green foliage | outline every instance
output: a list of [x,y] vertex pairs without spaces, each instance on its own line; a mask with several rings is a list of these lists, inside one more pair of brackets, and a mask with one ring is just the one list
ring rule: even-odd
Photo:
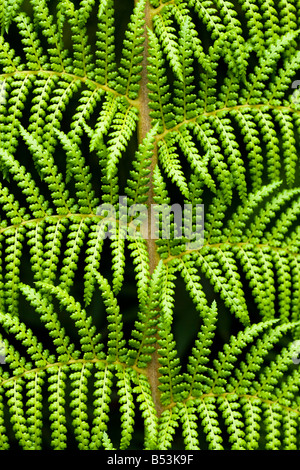
[[[5,361],[0,366],[0,449],[159,449],[299,449],[300,369],[296,360],[300,328],[300,188],[299,157],[300,109],[294,87],[300,68],[299,32],[300,20],[295,2],[201,0],[137,0],[131,12],[131,2],[123,2],[123,9],[111,0],[3,0],[0,8],[0,346],[4,345]],[[177,237],[175,213],[159,215],[155,234],[148,231],[153,205],[180,205],[194,232],[204,231],[202,246],[191,243],[187,229]],[[196,208],[204,205],[204,222],[198,221]],[[138,211],[147,208],[142,224],[136,224]],[[121,202],[126,202],[128,212],[123,214]],[[164,222],[170,217],[170,236]]]

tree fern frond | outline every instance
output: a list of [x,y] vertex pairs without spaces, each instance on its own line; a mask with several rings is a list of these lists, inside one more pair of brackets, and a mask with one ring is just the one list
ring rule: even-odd
[[94,0],[82,3],[84,4],[77,10],[74,10],[74,5],[70,2],[66,2],[65,12],[70,24],[72,34],[73,50],[74,59],[72,64],[75,75],[81,76],[85,76],[89,78],[93,78],[93,65],[92,61],[93,57],[90,50],[90,46],[87,41],[87,35],[86,24],[94,4]]
[[[181,43],[180,41],[181,60],[187,64],[186,68],[183,67],[183,73],[186,74],[185,79],[189,82],[190,80],[187,75],[188,72],[192,73],[191,61],[192,55],[192,50],[199,62],[204,68],[207,67],[205,56],[201,40],[198,36],[197,29],[189,13],[188,5],[184,2],[175,2],[174,5],[170,4],[170,9],[172,9],[172,13],[178,24],[181,28],[180,35]],[[190,106],[190,110],[194,109],[194,106],[191,102]],[[191,85],[191,88],[186,88],[186,91],[194,89]],[[181,88],[179,81],[176,85]],[[189,102],[192,98],[188,98]]]
[[120,225],[116,225],[116,227],[112,229],[111,242],[112,253],[113,259],[112,257],[113,280],[113,290],[116,295],[118,294],[122,287],[124,279],[125,263],[125,238],[124,229]]
[[137,116],[137,110],[134,106],[129,106],[123,101],[119,101],[119,110],[116,114],[112,122],[111,126],[113,130],[110,134],[107,149],[108,156],[107,171],[107,178],[111,179],[116,172],[116,168],[123,151],[125,150],[132,135],[136,128]]
[[175,182],[183,194],[187,197],[189,192],[187,184],[186,179],[182,171],[179,159],[176,152],[176,148],[173,144],[173,138],[169,138],[168,140],[160,140],[158,144],[159,153],[159,157],[163,168],[166,173],[171,179],[174,183]]
[[221,119],[217,117],[213,122],[219,135],[220,139],[223,143],[225,156],[226,156],[231,168],[231,174],[233,175],[234,181],[237,187],[241,200],[245,200],[247,195],[247,187],[241,154],[233,138],[233,129],[231,125],[230,120],[225,117]]
[[216,139],[213,135],[213,131],[209,123],[203,122],[199,122],[192,126],[193,131],[201,143],[208,157],[211,161],[211,165],[213,166],[216,177],[218,179],[223,192],[225,201],[230,201],[232,196],[232,190],[233,180],[232,176],[228,170],[227,164],[224,162],[224,158],[221,152],[220,148]]
[[22,12],[18,16],[14,17],[20,31],[20,33],[23,37],[24,51],[26,53],[27,63],[27,67],[31,70],[40,70],[45,64],[47,59],[45,55],[43,55],[43,50],[37,37],[37,35],[33,29],[33,25],[30,22],[29,17]]
[[129,98],[133,100],[137,98],[139,89],[139,82],[141,79],[141,73],[142,68],[141,64],[144,38],[143,34],[144,24],[143,11],[145,7],[145,0],[139,0],[137,3],[126,33],[126,37],[124,41],[120,66],[118,70],[116,90],[122,94],[128,95]]
[[75,350],[74,344],[70,343],[70,339],[61,325],[57,316],[53,310],[53,306],[45,296],[42,296],[40,292],[26,285],[21,285],[20,289],[22,293],[26,298],[34,307],[39,314],[41,321],[45,324],[45,328],[49,330],[49,334],[53,339],[53,343],[55,344],[58,355],[57,359],[63,362],[67,358],[75,357],[79,354]]
[[59,36],[56,25],[53,21],[53,16],[49,12],[47,5],[44,0],[41,2],[33,1],[32,6],[35,14],[35,18],[49,44],[47,51],[50,57],[51,68],[55,71],[60,72],[64,70],[64,68],[68,66],[70,62],[68,58],[68,51],[64,48],[61,37]]
[[150,101],[149,106],[152,110],[150,114],[154,121],[159,123],[159,132],[162,132],[166,128],[170,128],[175,124],[175,120],[171,105],[169,101],[170,97],[169,88],[165,74],[165,67],[163,55],[160,48],[157,36],[150,30],[148,31],[149,39],[149,51],[148,62],[149,64],[147,68],[149,76],[149,82],[147,85],[150,91],[149,96]]
[[139,237],[133,238],[129,237],[129,242],[128,247],[130,251],[130,255],[132,256],[135,267],[137,287],[139,302],[143,305],[147,300],[147,292],[149,284],[149,256],[146,248],[146,244],[145,240]]
[[58,173],[56,165],[53,164],[53,160],[50,155],[46,153],[44,149],[32,135],[28,133],[25,129],[21,128],[21,133],[25,141],[32,152],[34,156],[34,162],[37,168],[41,175],[41,178],[45,178],[45,181],[48,185],[53,197],[53,202],[60,212],[59,206],[61,209],[62,213],[69,212],[70,208],[68,202],[68,193],[64,187],[63,176],[59,173]]
[[162,413],[160,422],[159,431],[158,450],[166,450],[172,447],[173,436],[176,430],[179,425],[178,421],[179,417],[177,408],[176,407],[166,410]]
[[178,133],[176,135],[179,144],[187,158],[190,164],[192,169],[199,175],[210,189],[214,192],[216,187],[214,182],[207,168],[209,159],[209,155],[205,155],[202,159],[199,154],[190,134],[188,130],[185,126],[181,126]]
[[122,361],[124,355],[126,355],[127,351],[125,347],[125,340],[123,337],[123,333],[122,329],[123,323],[122,319],[117,302],[109,285],[106,279],[99,273],[95,273],[96,279],[97,280],[106,309],[107,313],[107,319],[109,323],[108,346],[108,356],[110,363],[118,359]]
[[80,337],[81,348],[84,353],[84,358],[89,359],[99,355],[101,357],[102,344],[100,342],[100,335],[95,335],[96,330],[94,325],[92,325],[92,320],[90,316],[87,316],[85,310],[82,309],[80,303],[75,301],[73,297],[69,295],[60,287],[50,285],[39,281],[36,285],[40,288],[40,293],[48,293],[54,295],[59,301],[61,305],[70,315],[70,317],[74,322]]
[[175,343],[172,332],[170,330],[170,324],[161,322],[158,326],[158,330],[159,340],[158,339],[159,351],[158,349],[160,366],[159,370],[160,374],[159,381],[160,382],[159,389],[161,392],[161,400],[164,405],[168,405],[177,399],[177,395],[182,391],[181,383],[182,381],[182,377],[179,373],[181,370],[180,361],[177,356],[177,352],[175,348]]
[[199,332],[193,348],[192,353],[189,357],[189,361],[187,368],[188,373],[184,376],[189,384],[190,391],[190,395],[197,396],[201,395],[205,392],[210,381],[209,380],[207,385],[207,380],[205,376],[208,369],[206,365],[209,360],[208,356],[210,352],[210,347],[213,341],[217,318],[217,312],[216,303],[214,302],[208,311],[206,316],[203,315],[203,324]]
[[94,407],[94,414],[93,425],[91,431],[91,437],[90,450],[98,449],[102,447],[106,447],[109,440],[108,436],[104,436],[107,430],[107,421],[109,421],[109,404],[111,400],[111,396],[113,381],[112,367],[101,362],[95,364],[96,371],[95,372],[95,381],[94,396],[95,398],[93,403]]
[[264,52],[264,41],[263,26],[262,15],[256,2],[245,0],[247,1],[239,0],[242,9],[244,10],[247,21],[250,39],[249,40],[251,47],[256,53],[259,58]]
[[91,138],[90,146],[91,150],[96,149],[109,129],[116,113],[117,112],[119,99],[114,95],[110,93],[107,93],[105,102],[103,104],[98,120],[97,124]]
[[180,407],[179,413],[182,424],[182,429],[183,427],[182,433],[187,450],[200,450],[198,435],[197,430],[197,417],[196,412],[195,414],[196,409],[195,405],[188,401],[187,405]]
[[154,30],[156,35],[161,41],[164,51],[166,54],[171,65],[175,75],[180,81],[184,81],[183,74],[183,69],[180,58],[180,54],[179,50],[178,45],[176,41],[175,29],[170,18],[170,14],[171,10],[167,7],[161,10],[161,14],[154,16]]
[[53,282],[55,278],[57,273],[59,257],[62,241],[63,235],[66,229],[66,225],[68,224],[68,220],[64,219],[60,220],[54,219],[49,219],[47,227],[45,231],[45,243],[43,253],[44,262],[43,265],[43,279],[48,281]]
[[66,374],[62,366],[52,366],[49,370],[49,375],[48,379],[49,387],[48,386],[49,394],[49,406],[51,426],[51,436],[53,443],[53,448],[56,450],[63,450],[67,448],[66,437],[66,424],[65,401]]
[[123,450],[128,448],[132,438],[134,427],[134,418],[135,414],[134,409],[134,404],[133,400],[131,382],[129,374],[127,370],[122,368],[123,367],[118,367],[117,370],[116,375],[118,379],[117,385],[120,405],[121,419],[121,432],[120,449]]
[[246,97],[248,104],[254,103],[258,99],[266,101],[263,96],[263,92],[264,84],[275,69],[279,59],[283,52],[298,35],[297,30],[284,35],[279,38],[278,36],[265,48],[264,53],[255,69],[255,72],[248,75],[250,80],[246,87],[248,94]]
[[261,8],[266,20],[264,24],[264,31],[266,40],[266,44],[269,45],[273,42],[278,39],[280,31],[278,14],[274,4],[274,0],[269,0],[264,3],[260,2],[261,4]]
[[72,174],[76,182],[75,184],[76,190],[77,200],[79,207],[79,211],[82,213],[91,213],[97,207],[99,200],[94,197],[94,192],[91,185],[90,180],[91,179],[89,167],[83,164],[85,163],[77,144],[73,142],[68,136],[57,130],[56,132],[60,139],[66,152],[67,160],[67,168],[70,168],[70,177]]
[[72,400],[70,404],[72,411],[74,434],[78,442],[78,448],[81,450],[89,450],[90,433],[88,421],[87,404],[88,380],[91,374],[92,365],[88,363],[86,364],[75,364],[71,366],[72,373],[70,374],[70,378],[72,389],[70,396]]
[[136,155],[136,159],[133,163],[134,168],[130,173],[130,179],[128,179],[127,184],[125,191],[128,197],[128,203],[131,207],[131,205],[142,204],[147,201],[147,185],[149,181],[149,177],[150,170],[149,168],[151,160],[151,156],[154,149],[154,143],[157,126],[155,126],[146,136]]
[[0,7],[0,276],[0,450],[108,450],[113,452],[131,450],[164,451],[184,449],[191,453],[201,450],[297,450],[299,446],[300,326],[299,119],[299,2],[286,0],[142,0],[116,2],[112,0],[2,0]]
[[4,32],[8,32],[8,29],[14,18],[18,12],[23,0],[12,1],[10,0],[6,0],[2,3],[0,12],[1,26],[1,33],[3,36]]
[[32,78],[28,75],[24,77],[20,75],[17,80],[14,80],[13,83],[8,85],[8,89],[10,90],[10,95],[8,98],[7,97],[10,111],[9,115],[5,118],[2,117],[1,122],[1,147],[7,150],[10,154],[14,154],[16,150],[19,133],[20,118],[25,106],[25,102],[32,84]]
[[133,390],[137,395],[137,401],[141,403],[140,408],[144,421],[146,430],[145,433],[145,450],[151,450],[157,448],[158,434],[158,421],[155,408],[153,404],[151,393],[151,389],[149,383],[145,377],[141,374],[133,377],[133,381],[138,384]]
[[7,168],[12,175],[15,180],[24,193],[30,209],[34,218],[42,218],[50,213],[48,203],[45,199],[42,194],[39,193],[39,190],[34,181],[30,173],[26,171],[25,167],[20,165],[18,161],[4,149],[0,149],[0,156],[3,168]]
[[218,425],[218,415],[216,407],[216,401],[215,397],[205,397],[203,400],[199,401],[198,408],[198,412],[201,419],[201,423],[206,436],[206,438],[209,443],[209,450],[223,450],[222,442],[221,431]]
[[97,40],[96,47],[97,45],[96,60],[96,68],[95,72],[96,80],[103,85],[113,85],[116,74],[115,53],[114,40],[113,42],[114,35],[113,0],[107,0],[100,3],[98,13],[98,22],[99,26],[97,32]]
[[[140,367],[145,367],[151,360],[151,355],[155,349],[158,319],[157,317],[158,313],[159,301],[158,287],[161,281],[163,266],[161,262],[154,272],[150,282],[148,293],[148,303],[141,306],[138,316],[138,320],[136,321],[129,341],[130,345],[133,349],[129,350],[128,357],[129,364],[135,363]],[[169,317],[166,321],[170,321]]]

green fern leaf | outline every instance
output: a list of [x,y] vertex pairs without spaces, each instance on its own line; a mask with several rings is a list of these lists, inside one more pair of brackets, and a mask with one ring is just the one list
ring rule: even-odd
[[110,0],[2,0],[0,7],[0,276],[0,450],[107,450],[122,453],[127,450],[165,451],[236,450],[299,450],[299,307],[300,303],[299,146],[299,5],[292,0],[141,0],[117,2]]

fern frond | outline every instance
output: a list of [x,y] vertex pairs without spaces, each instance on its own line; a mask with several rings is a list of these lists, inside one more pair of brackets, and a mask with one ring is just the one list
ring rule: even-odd
[[76,182],[75,182],[77,201],[79,208],[79,212],[84,213],[90,213],[94,211],[98,204],[99,200],[94,197],[94,192],[90,183],[91,177],[89,167],[83,164],[85,163],[77,144],[72,141],[68,136],[57,130],[56,132],[61,141],[66,153],[67,161],[67,168],[70,168],[70,176],[72,175]]
[[49,406],[51,426],[51,436],[53,444],[53,448],[56,450],[63,450],[67,448],[66,437],[67,430],[66,427],[65,398],[66,374],[62,366],[52,366],[49,370],[49,375],[48,379],[49,387],[48,386],[49,394]]
[[51,294],[57,298],[64,309],[70,314],[70,318],[74,321],[77,330],[80,337],[80,341],[84,359],[90,359],[96,356],[103,357],[101,353],[102,345],[103,344],[99,343],[102,335],[96,334],[96,329],[94,325],[92,325],[92,320],[90,316],[87,316],[85,310],[82,309],[80,303],[75,301],[73,297],[69,295],[60,287],[50,285],[39,281],[36,285],[40,290],[41,293]]
[[123,323],[122,318],[119,307],[111,289],[106,279],[99,273],[95,273],[96,279],[106,308],[107,314],[107,319],[109,324],[108,329],[109,329],[108,340],[108,348],[107,355],[109,362],[112,362],[118,359],[122,361],[127,353],[127,348],[125,348],[125,340],[123,337],[123,333],[122,329]]
[[138,385],[132,391],[137,394],[137,401],[141,403],[140,406],[144,420],[145,426],[145,444],[144,446],[145,450],[149,450],[157,448],[158,434],[158,421],[155,408],[153,404],[150,385],[145,376],[141,374],[138,375],[134,375],[133,380]]
[[124,41],[120,66],[118,69],[118,74],[116,80],[116,90],[120,93],[128,96],[130,99],[135,100],[138,96],[139,86],[139,82],[141,79],[141,74],[142,66],[141,66],[144,38],[143,34],[144,28],[144,24],[143,11],[145,7],[145,0],[139,0],[137,3],[126,33],[126,37]]
[[233,183],[232,176],[228,170],[227,164],[224,162],[224,158],[221,152],[220,148],[216,139],[213,135],[213,131],[209,123],[205,122],[196,122],[192,127],[194,133],[201,143],[209,159],[211,159],[211,165],[213,166],[216,177],[219,180],[220,186],[224,194],[224,198],[226,202],[230,201],[232,196],[232,187]]
[[128,197],[128,202],[129,206],[140,204],[144,204],[147,200],[147,196],[148,188],[151,158],[154,148],[154,143],[157,126],[155,126],[148,133],[135,156],[135,160],[133,163],[133,169],[130,173],[130,179],[128,179],[125,191]]
[[196,412],[195,414],[196,409],[195,405],[188,401],[187,404],[180,407],[179,414],[182,424],[182,434],[184,439],[186,450],[200,450],[198,435],[197,430],[197,417]]
[[129,242],[128,247],[130,251],[130,255],[133,259],[133,262],[136,274],[136,278],[138,298],[140,303],[143,304],[147,302],[147,293],[149,285],[149,257],[148,252],[146,248],[146,241],[139,237],[134,238],[129,236]]
[[207,168],[209,160],[209,156],[206,154],[203,158],[199,154],[187,127],[183,125],[179,129],[179,131],[176,135],[179,144],[187,158],[190,164],[192,169],[198,174],[208,187],[214,192],[216,187],[214,182]]
[[168,405],[177,399],[178,394],[183,390],[181,385],[182,379],[180,361],[177,355],[176,346],[170,327],[170,323],[162,322],[158,326],[158,333],[159,337],[158,341],[159,349],[158,348],[160,366],[159,370],[160,374],[159,381],[160,382],[159,389],[161,392],[161,401],[164,405]]
[[[53,159],[50,154],[46,152],[42,146],[38,142],[28,131],[21,127],[21,133],[26,143],[33,154],[34,158],[34,162],[38,171],[40,172],[41,176],[49,187],[52,195],[54,205],[56,206],[59,213],[67,213],[70,211],[71,207],[68,200],[68,191],[64,187],[63,176],[58,171],[56,165],[54,165]],[[70,200],[71,204],[74,201]]]
[[110,440],[104,436],[107,430],[107,422],[109,419],[109,405],[111,398],[111,391],[113,383],[113,375],[112,371],[113,367],[112,365],[107,365],[101,362],[95,364],[96,369],[95,374],[94,405],[94,414],[93,425],[91,431],[91,437],[90,450],[102,448],[102,446],[106,447],[106,442]]
[[110,128],[113,120],[118,108],[118,103],[120,99],[111,93],[107,93],[105,101],[103,104],[97,123],[91,138],[90,147],[91,150],[97,149],[102,140],[104,136]]
[[154,29],[156,36],[160,39],[161,43],[171,65],[175,75],[180,81],[184,81],[183,72],[183,67],[180,58],[180,54],[177,42],[176,41],[175,29],[170,18],[171,9],[167,7],[162,9],[161,13],[154,17]]
[[98,13],[98,19],[97,40],[96,45],[97,49],[96,56],[96,64],[95,77],[97,81],[103,85],[107,85],[111,86],[115,83],[114,81],[116,74],[115,52],[114,41],[113,42],[114,35],[113,0],[107,0],[100,3]]
[[150,281],[150,284],[148,292],[148,303],[142,305],[138,314],[138,319],[135,323],[129,342],[130,346],[134,349],[129,350],[128,357],[129,364],[135,363],[134,364],[141,368],[145,367],[151,360],[151,355],[155,350],[158,319],[158,310],[160,299],[158,293],[162,275],[163,265],[161,262],[154,272]]
[[58,33],[57,27],[53,21],[53,17],[50,13],[45,0],[41,1],[42,2],[33,1],[32,6],[35,14],[35,18],[40,27],[43,34],[47,40],[49,45],[47,51],[49,55],[51,67],[53,71],[60,72],[67,68],[70,63],[67,50],[63,47],[62,39]]
[[43,218],[52,211],[47,208],[49,207],[48,203],[40,192],[37,186],[30,173],[26,171],[25,167],[20,165],[18,161],[4,149],[0,149],[0,156],[3,168],[5,168],[12,174],[14,179],[18,185],[22,190],[26,198],[29,208],[32,213],[33,218]]
[[118,162],[123,152],[126,148],[131,137],[136,128],[137,118],[137,109],[132,106],[128,106],[125,101],[119,101],[119,110],[116,114],[112,122],[111,126],[113,130],[109,135],[109,139],[107,149],[108,162],[107,163],[107,178],[110,179],[115,175]]
[[201,419],[201,423],[209,445],[209,450],[223,450],[222,442],[221,431],[218,424],[218,415],[216,405],[216,397],[206,397],[199,402],[198,407],[198,412]]
[[1,4],[0,17],[1,31],[1,35],[5,34],[4,33],[4,32],[8,32],[8,29],[14,18],[18,12],[19,9],[23,0],[12,1],[10,0],[6,0]]
[[57,347],[58,359],[63,362],[66,358],[70,359],[73,354],[75,358],[78,353],[74,351],[75,347],[74,344],[70,344],[70,340],[68,336],[67,336],[56,315],[53,311],[53,306],[46,298],[41,295],[41,293],[30,287],[26,285],[21,285],[20,290],[34,307],[39,314],[42,322],[45,323],[45,327],[49,330],[49,335],[54,339],[53,341],[56,347]]
[[189,192],[185,176],[181,168],[180,162],[177,155],[176,148],[173,143],[174,139],[173,136],[169,136],[169,138],[165,140],[161,139],[158,144],[159,159],[164,170],[171,180],[176,183],[182,193],[187,197],[188,197]]
[[159,44],[157,36],[150,30],[148,30],[149,40],[149,51],[148,62],[149,64],[147,68],[149,76],[149,80],[148,87],[150,91],[149,96],[150,101],[149,106],[152,110],[150,114],[154,121],[154,123],[159,123],[159,128],[158,132],[163,132],[164,129],[169,128],[175,125],[175,119],[170,102],[170,94],[165,73],[165,68],[163,56]]
[[43,50],[31,23],[28,16],[27,16],[22,12],[14,18],[20,31],[20,33],[23,37],[24,51],[26,55],[27,60],[27,64],[28,69],[33,70],[39,70],[46,64],[47,59],[45,55],[43,55]]
[[116,376],[118,380],[117,385],[118,392],[120,405],[121,419],[121,432],[120,449],[123,450],[128,448],[132,438],[134,427],[134,406],[131,383],[129,372],[121,367],[117,367]]
[[137,0],[133,2],[54,0],[3,0],[0,6],[0,286],[0,448],[30,450],[135,450],[161,451],[177,449],[298,450],[299,444],[300,227],[299,222],[299,73],[300,64],[298,3],[291,0]]
[[[214,302],[208,311],[206,316],[202,314],[203,322],[200,332],[199,332],[193,348],[192,353],[189,357],[189,362],[187,365],[187,372],[185,375],[185,379],[189,385],[191,395],[196,397],[203,394],[207,389],[206,378],[205,376],[208,369],[206,365],[209,360],[208,356],[210,352],[210,348],[213,342],[216,326],[217,318],[217,312],[216,303]],[[204,407],[204,413],[208,412],[209,408],[208,402]],[[207,404],[207,410],[205,409]]]
[[90,433],[88,421],[87,404],[88,380],[91,374],[92,364],[88,363],[83,364],[72,364],[70,378],[72,390],[70,394],[71,401],[70,406],[72,410],[72,422],[74,429],[74,434],[78,442],[78,448],[81,450],[89,450]]
[[72,34],[73,50],[74,60],[73,58],[72,65],[74,74],[78,76],[84,76],[89,78],[93,78],[93,65],[92,61],[93,57],[91,53],[91,48],[88,42],[86,24],[94,4],[94,0],[84,2],[78,10],[75,10],[72,2],[65,2],[65,12],[70,24]]

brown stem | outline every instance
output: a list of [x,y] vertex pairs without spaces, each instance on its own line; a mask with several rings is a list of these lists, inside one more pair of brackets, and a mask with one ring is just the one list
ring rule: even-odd
[[[144,43],[144,48],[142,66],[142,76],[140,84],[139,103],[139,112],[140,116],[138,130],[138,138],[140,144],[151,129],[151,121],[149,103],[148,90],[147,83],[148,79],[147,74],[148,48],[148,39],[147,28],[152,29],[152,23],[151,8],[147,0],[145,8]],[[148,237],[147,242],[149,258],[150,272],[150,277],[158,263],[159,259],[156,247],[155,240],[151,238],[151,207],[154,203],[153,194],[153,172],[158,159],[157,154],[157,146],[155,145],[150,167],[148,198],[147,202],[148,210]],[[158,417],[162,414],[162,407],[160,401],[160,393],[158,388],[159,384],[159,366],[157,348],[153,355],[147,371],[152,393],[153,400],[155,405]]]

